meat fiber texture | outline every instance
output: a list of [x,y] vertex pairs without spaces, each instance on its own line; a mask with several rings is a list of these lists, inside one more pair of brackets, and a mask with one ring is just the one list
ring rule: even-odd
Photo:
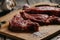
[[19,14],[14,16],[10,22],[9,24],[10,24],[8,29],[11,31],[18,32],[30,32],[30,33],[38,31],[39,24],[30,20],[23,17],[22,12],[20,13]]
[[13,17],[9,24],[9,30],[16,32],[23,32],[21,31],[26,32],[35,32],[39,30],[39,25],[42,26],[40,25],[45,25],[58,24],[60,25],[60,8],[48,6],[40,6],[42,7],[37,7],[27,8],[18,14]]
[[49,6],[40,6],[42,7],[38,7],[28,8],[24,10],[28,13],[34,14],[32,13],[37,14],[46,14],[51,15],[60,16],[60,8]]
[[[60,8],[57,7],[52,7],[52,6],[40,6],[40,7],[32,7],[32,8],[27,8],[25,10],[26,13],[28,13],[28,14],[34,14],[33,17],[36,18],[37,17],[37,18],[39,18],[39,20],[41,20],[41,21],[39,21],[41,26],[42,25],[42,22],[43,24],[60,24]],[[37,17],[37,14],[39,15],[39,17]],[[34,15],[36,15],[36,17]],[[45,21],[43,22],[43,21]],[[36,20],[35,20],[36,21]]]

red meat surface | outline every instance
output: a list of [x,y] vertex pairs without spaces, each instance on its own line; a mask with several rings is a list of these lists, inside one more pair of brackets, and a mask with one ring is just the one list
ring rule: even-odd
[[33,13],[36,14],[44,14],[53,15],[60,16],[60,8],[48,6],[43,6],[39,7],[34,7],[25,9],[25,12],[33,14]]
[[9,30],[16,32],[35,32],[39,30],[39,28],[38,30],[39,24],[35,22],[32,22],[32,21],[28,19],[24,19],[21,15],[22,14],[18,14],[17,16],[16,14],[10,22],[9,25]]
[[37,7],[27,8],[18,14],[14,16],[10,22],[9,23],[9,28],[8,26],[9,30],[16,32],[23,32],[21,31],[26,32],[35,32],[39,30],[39,25],[42,26],[40,25],[45,25],[58,24],[60,25],[60,8],[48,6],[40,6],[42,7]]

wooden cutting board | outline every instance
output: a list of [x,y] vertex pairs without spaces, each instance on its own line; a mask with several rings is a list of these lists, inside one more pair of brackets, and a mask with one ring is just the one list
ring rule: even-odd
[[[0,33],[4,35],[12,37],[16,39],[17,37],[18,40],[22,39],[29,40],[40,40],[54,33],[59,30],[60,30],[60,26],[54,25],[41,27],[40,26],[39,31],[45,31],[46,33],[46,35],[42,36],[41,38],[37,37],[35,37],[30,33],[17,33],[11,32],[7,29],[6,24],[4,27],[0,29]],[[46,32],[46,31],[47,31],[48,32]]]
[[44,38],[54,33],[59,30],[60,30],[60,25],[52,25],[41,27],[39,27],[39,31],[48,31],[45,33],[47,34],[40,38],[38,37],[32,37],[34,36],[30,33],[18,33],[10,32],[8,29],[9,22],[8,21],[16,14],[21,10],[16,10],[0,18],[1,22],[3,19],[3,21],[7,21],[7,23],[1,26],[3,27],[0,29],[0,33],[6,35],[11,36],[22,39],[31,40],[39,40]]
[[46,32],[46,36],[45,34],[44,36],[39,38],[40,37],[35,37],[30,33],[17,33],[11,32],[8,30],[9,20],[11,20],[14,15],[18,14],[21,10],[14,10],[14,11],[0,18],[0,21],[7,21],[5,24],[4,23],[0,29],[0,34],[6,35],[7,36],[12,37],[18,40],[22,39],[27,40],[40,40],[54,33],[59,30],[60,30],[60,25],[53,25],[45,26],[41,27],[40,25],[39,30],[40,31],[45,31]]

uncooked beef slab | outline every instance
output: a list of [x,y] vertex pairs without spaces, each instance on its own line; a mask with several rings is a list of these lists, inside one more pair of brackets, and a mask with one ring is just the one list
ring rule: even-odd
[[24,19],[28,19],[34,22],[36,22],[40,24],[41,25],[42,25],[46,24],[46,20],[47,20],[49,16],[46,14],[31,14],[23,12],[21,12],[21,14]]
[[53,15],[60,16],[60,8],[48,6],[39,6],[41,7],[37,7],[27,8],[25,11],[25,12],[33,14],[33,13],[36,14],[44,14]]
[[21,10],[23,11],[13,17],[11,21],[10,20],[8,29],[15,32],[34,32],[38,31],[39,25],[42,26],[40,25],[45,25],[58,24],[60,25],[60,8],[48,6],[42,6],[38,7],[26,8],[25,10]]
[[22,16],[21,14],[17,14],[19,15],[15,15],[10,22],[9,25],[8,29],[11,31],[18,32],[35,32],[39,30],[39,28],[38,30],[39,24],[31,21],[27,19],[25,20]]
[[52,15],[53,16],[49,16],[49,17],[46,21],[47,24],[60,24],[60,17],[59,17]]

